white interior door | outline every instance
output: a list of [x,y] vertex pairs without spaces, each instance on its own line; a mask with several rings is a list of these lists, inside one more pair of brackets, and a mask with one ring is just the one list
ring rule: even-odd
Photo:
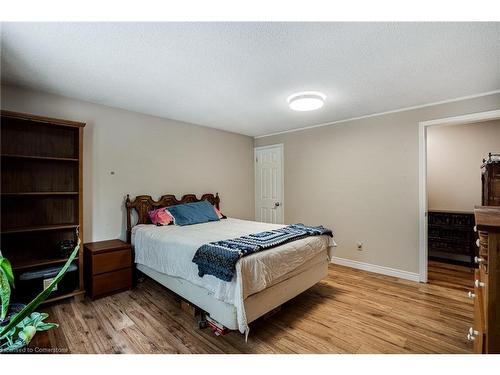
[[283,213],[283,145],[276,145],[260,147],[255,148],[255,187],[256,221],[283,224]]

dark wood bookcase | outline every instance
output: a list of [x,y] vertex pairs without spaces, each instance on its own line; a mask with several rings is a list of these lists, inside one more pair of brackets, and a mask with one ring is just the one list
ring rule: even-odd
[[428,250],[430,259],[448,263],[458,264],[475,267],[474,258],[476,254],[476,235],[474,232],[474,213],[462,212],[440,211],[433,210],[428,212]]
[[[16,276],[27,271],[34,271],[47,267],[62,265],[66,259],[59,251],[59,244],[65,240],[76,240],[76,229],[83,242],[83,222],[82,201],[83,185],[82,176],[83,133],[84,123],[50,118],[1,110],[1,208],[0,243],[2,254],[11,261]],[[47,301],[48,302],[84,293],[83,276],[83,243],[79,255],[74,263],[77,267],[77,281],[75,289],[58,295]],[[15,296],[23,301],[23,295]]]

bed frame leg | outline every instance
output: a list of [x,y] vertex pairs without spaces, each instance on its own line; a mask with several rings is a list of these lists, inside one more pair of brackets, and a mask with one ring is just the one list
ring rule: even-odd
[[132,286],[133,288],[137,286],[139,284],[145,281],[145,280],[147,276],[136,268],[135,266],[132,271]]

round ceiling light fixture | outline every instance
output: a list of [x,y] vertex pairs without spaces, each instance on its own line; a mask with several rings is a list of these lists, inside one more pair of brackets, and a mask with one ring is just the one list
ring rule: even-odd
[[287,99],[290,109],[297,111],[309,111],[316,110],[323,107],[326,97],[327,96],[320,92],[310,91],[302,92],[296,93],[288,97]]

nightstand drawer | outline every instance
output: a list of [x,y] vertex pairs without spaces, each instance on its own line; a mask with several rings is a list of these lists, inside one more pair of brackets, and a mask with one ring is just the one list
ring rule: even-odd
[[92,258],[92,274],[95,275],[101,274],[107,272],[119,270],[125,268],[130,268],[132,263],[131,257],[131,253],[130,249],[126,249],[95,255]]
[[130,289],[132,285],[132,268],[128,268],[117,271],[110,272],[94,276],[92,280],[92,296],[94,297],[103,295],[122,290]]

